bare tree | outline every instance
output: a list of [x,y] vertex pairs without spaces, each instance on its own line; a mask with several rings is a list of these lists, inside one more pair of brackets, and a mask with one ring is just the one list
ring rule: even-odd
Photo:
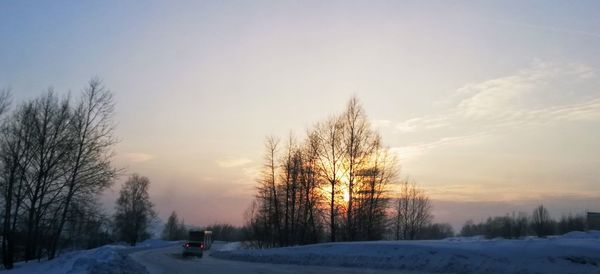
[[187,236],[187,230],[185,227],[184,221],[179,219],[175,211],[173,211],[169,217],[163,229],[162,235],[162,239],[171,241],[178,240],[184,240]]
[[290,230],[293,230],[294,203],[296,186],[296,176],[297,174],[294,161],[295,155],[295,142],[291,132],[282,164],[281,180],[282,182],[282,192],[286,194],[281,198],[283,206],[283,217],[284,219],[282,245],[290,245]]
[[11,94],[9,89],[1,89],[0,92],[0,116],[1,116],[6,113],[11,103]]
[[71,141],[70,153],[67,166],[65,197],[62,200],[62,210],[57,229],[53,238],[49,253],[49,259],[52,259],[55,255],[58,244],[72,201],[76,195],[83,195],[89,197],[95,196],[112,184],[117,175],[117,171],[111,166],[111,150],[116,141],[113,136],[114,126],[112,120],[114,105],[110,91],[106,90],[98,79],[92,79],[87,88],[83,91],[83,95],[79,103],[74,109],[69,122],[69,137]]
[[405,240],[414,240],[422,229],[431,222],[432,217],[431,212],[431,204],[429,199],[423,190],[418,188],[415,183],[411,183],[407,180],[401,183],[399,196],[396,201],[397,201],[393,218],[394,228],[394,233],[396,240],[404,239]]
[[28,110],[27,106],[22,108],[14,116],[9,123],[2,128],[2,145],[1,143],[3,169],[2,176],[2,189],[4,201],[3,231],[2,244],[3,263],[6,269],[12,268],[13,264],[15,248],[15,235],[17,227],[17,222],[24,197],[24,192],[25,170],[31,160],[31,151],[28,143],[31,141],[30,127],[24,126]]
[[250,218],[258,220],[248,220],[257,226],[261,226],[261,229],[255,226],[254,233],[271,231],[267,234],[269,239],[266,239],[267,235],[260,235],[261,245],[267,243],[271,245],[282,242],[281,213],[281,203],[279,197],[279,188],[277,183],[278,173],[277,154],[279,142],[275,137],[268,137],[265,142],[264,166],[261,172],[261,177],[258,181],[259,184],[257,198],[256,210],[253,210]]
[[76,197],[71,203],[70,209],[65,224],[63,232],[64,236],[64,248],[68,247],[74,249],[87,249],[96,247],[110,243],[113,240],[110,231],[110,218],[102,212],[97,201],[83,198],[84,197]]
[[531,221],[532,227],[537,236],[544,237],[552,233],[552,219],[551,219],[547,209],[543,205],[539,205],[539,206],[535,208],[532,214]]
[[[30,125],[30,117],[32,109],[32,104],[24,104],[6,121],[2,124],[0,145],[2,172],[1,182],[3,198],[4,202],[2,244],[3,264],[6,269],[10,269],[13,267],[15,247],[15,235],[19,211],[24,197],[23,189],[24,173],[27,166],[31,159],[32,128]],[[9,96],[8,92],[2,92],[0,98],[0,115],[4,113],[8,106],[8,100]]]
[[64,166],[68,159],[70,151],[70,141],[68,133],[68,124],[70,116],[70,104],[68,99],[59,99],[51,89],[43,96],[34,100],[31,118],[33,138],[31,144],[33,154],[30,166],[28,168],[25,183],[25,198],[23,203],[26,213],[26,238],[25,259],[29,260],[41,257],[40,241],[56,222],[56,214],[53,214],[59,205],[60,196],[64,188],[62,179],[67,172]]
[[302,227],[300,238],[302,243],[315,243],[319,241],[322,233],[322,206],[324,198],[322,190],[323,180],[319,175],[318,160],[319,162],[319,137],[313,132],[309,132],[304,146],[302,174],[302,190],[303,204]]
[[150,200],[148,191],[150,186],[150,182],[148,178],[133,173],[121,188],[119,197],[115,208],[116,212],[114,217],[115,221],[115,228],[120,240],[125,241],[133,246],[138,242],[148,238],[150,236],[148,228],[152,220],[156,215],[153,209],[153,205]]
[[339,192],[339,185],[341,180],[343,168],[343,158],[344,152],[342,140],[343,136],[344,124],[342,120],[339,116],[334,116],[325,122],[317,125],[314,132],[319,140],[319,146],[317,150],[319,153],[317,164],[319,175],[328,183],[329,203],[329,223],[330,241],[336,242],[336,232],[337,226],[336,222],[338,211],[337,205]]
[[343,137],[344,157],[342,162],[346,176],[347,182],[343,182],[346,186],[348,192],[348,196],[346,210],[346,235],[348,240],[355,240],[357,229],[355,223],[356,216],[355,215],[355,195],[363,189],[355,186],[360,183],[361,178],[360,174],[370,169],[370,159],[372,158],[376,143],[377,137],[373,131],[361,105],[355,96],[349,102],[345,111],[342,116],[342,120],[344,124]]
[[[265,220],[264,211],[261,210],[259,205],[260,199],[257,199],[252,201],[250,205],[244,213],[245,224],[243,228],[243,236],[248,245],[259,248],[267,247],[269,232],[265,229],[267,229],[267,225]],[[273,234],[273,230],[269,233]]]
[[359,189],[357,193],[358,200],[356,217],[357,227],[357,232],[360,236],[355,240],[381,240],[387,226],[387,212],[390,192],[389,187],[396,182],[399,172],[399,165],[395,156],[386,148],[381,146],[380,136],[377,136],[374,142],[374,149],[370,156],[369,164],[361,168],[358,175]]

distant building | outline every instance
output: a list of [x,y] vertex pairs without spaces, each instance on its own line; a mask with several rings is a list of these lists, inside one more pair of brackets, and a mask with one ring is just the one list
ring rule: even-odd
[[600,213],[598,212],[587,212],[587,219],[588,229],[591,230],[600,230]]

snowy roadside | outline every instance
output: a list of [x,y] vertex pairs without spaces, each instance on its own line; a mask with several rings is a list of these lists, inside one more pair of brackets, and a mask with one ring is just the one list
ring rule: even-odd
[[244,249],[241,242],[229,242],[215,241],[212,247],[211,248],[211,252],[216,252],[235,251]]
[[15,274],[33,274],[37,273],[58,274],[122,274],[128,273],[133,274],[146,274],[147,272],[143,266],[131,259],[128,255],[129,253],[145,249],[162,247],[175,244],[173,242],[158,240],[147,240],[133,247],[121,245],[108,245],[88,250],[82,250],[69,252],[62,254],[53,260],[48,261],[21,263],[17,263],[13,269],[1,271],[0,273]]
[[329,243],[304,246],[258,250],[239,250],[239,245],[213,251],[211,255],[217,258],[266,263],[375,268],[382,269],[412,270],[447,273],[600,273],[600,230],[589,232],[575,232],[543,239],[532,237],[522,240],[511,240],[499,239],[487,240],[480,238],[452,238],[436,241],[390,241]]

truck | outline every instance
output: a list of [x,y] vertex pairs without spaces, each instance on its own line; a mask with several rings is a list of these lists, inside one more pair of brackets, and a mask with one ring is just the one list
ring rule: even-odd
[[183,246],[182,256],[185,257],[192,255],[192,256],[196,256],[201,258],[203,255],[203,251],[211,248],[212,242],[212,231],[190,230],[188,235],[188,239]]

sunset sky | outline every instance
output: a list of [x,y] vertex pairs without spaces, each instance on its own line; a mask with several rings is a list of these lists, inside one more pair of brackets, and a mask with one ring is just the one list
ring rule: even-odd
[[[264,137],[272,134],[284,137],[291,131],[301,137],[315,123],[343,110],[350,97],[356,94],[386,144],[400,157],[402,176],[409,177],[425,188],[433,200],[435,221],[452,223],[456,228],[466,220],[519,211],[531,212],[533,206],[543,202],[554,216],[600,209],[600,1],[297,1],[67,1],[1,1],[0,6],[0,88],[11,88],[14,103],[35,97],[51,86],[60,93],[77,92],[95,75],[115,94],[117,131],[116,165],[151,178],[151,196],[162,219],[175,209],[188,223],[203,225],[218,222],[243,223],[243,213],[253,197],[256,173],[261,164]],[[123,176],[102,199],[107,211],[112,209]]]

